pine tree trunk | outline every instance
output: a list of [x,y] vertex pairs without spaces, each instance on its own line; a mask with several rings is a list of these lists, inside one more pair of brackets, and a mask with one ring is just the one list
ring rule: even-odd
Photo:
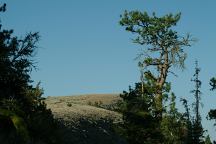
[[157,116],[158,120],[162,120],[163,106],[163,88],[166,81],[168,71],[169,67],[168,51],[166,49],[162,54],[164,57],[164,63],[161,65],[159,65],[159,70],[160,74],[158,78],[157,83],[158,88],[155,99],[156,108],[157,112]]

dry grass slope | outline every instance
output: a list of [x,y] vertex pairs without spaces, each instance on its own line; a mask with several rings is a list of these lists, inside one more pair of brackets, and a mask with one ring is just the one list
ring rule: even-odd
[[118,94],[90,94],[88,95],[69,96],[49,97],[46,100],[47,107],[51,109],[53,113],[56,118],[62,118],[66,120],[76,120],[82,118],[96,119],[105,118],[109,118],[113,120],[120,120],[122,116],[118,113],[104,108],[105,107],[112,104],[117,102],[120,98]]
[[67,144],[71,143],[84,144],[86,143],[91,144],[98,144],[102,143],[107,144],[113,143],[111,144],[126,143],[123,139],[114,133],[112,127],[112,122],[117,123],[122,121],[122,116],[121,114],[110,109],[112,105],[117,103],[121,99],[118,94],[86,94],[88,95],[65,96],[52,97],[48,97],[45,101],[48,107],[53,113],[55,118],[61,121],[66,128],[63,132]]

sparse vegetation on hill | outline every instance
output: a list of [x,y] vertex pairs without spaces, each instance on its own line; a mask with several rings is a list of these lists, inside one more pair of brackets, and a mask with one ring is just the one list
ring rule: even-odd
[[119,113],[109,109],[111,105],[115,105],[121,99],[118,94],[92,94],[90,95],[69,96],[49,97],[45,100],[48,108],[50,108],[55,117],[61,124],[61,135],[63,135],[64,143],[69,144],[73,143],[82,144],[102,144],[100,143],[109,144],[123,144],[127,142],[114,131],[113,124],[120,123],[122,122],[122,115]]
[[[98,119],[97,120],[102,118],[106,119],[117,120],[119,121],[121,118],[121,114],[118,113],[108,109],[109,105],[113,105],[122,99],[116,94],[93,94],[91,95],[70,96],[49,97],[45,100],[47,107],[51,109],[56,118],[59,118],[67,120],[69,119],[74,120],[82,118],[94,119]],[[90,102],[91,104],[88,103]]]

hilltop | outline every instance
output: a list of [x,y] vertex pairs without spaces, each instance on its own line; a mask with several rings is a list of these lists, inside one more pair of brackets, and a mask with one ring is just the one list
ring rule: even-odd
[[121,99],[118,94],[87,94],[85,95],[64,96],[60,96],[54,97],[50,96],[46,98],[45,103],[47,104],[47,108],[51,109],[52,112],[55,118],[61,122],[64,129],[62,132],[66,141],[65,143],[71,143],[86,144],[84,143],[93,144],[102,143],[106,144],[111,143],[115,144],[120,143],[125,143],[125,141],[118,135],[114,132],[113,123],[122,123],[122,115],[114,110],[117,104]]

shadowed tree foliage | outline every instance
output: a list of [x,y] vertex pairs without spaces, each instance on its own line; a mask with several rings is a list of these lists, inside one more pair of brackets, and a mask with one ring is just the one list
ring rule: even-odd
[[210,81],[210,86],[212,87],[211,90],[215,90],[216,88],[216,78],[211,78]]
[[200,92],[201,85],[201,81],[199,80],[199,76],[200,68],[198,68],[198,64],[197,60],[195,63],[196,65],[195,70],[194,79],[191,80],[195,83],[195,89],[190,92],[193,93],[195,98],[195,102],[193,103],[195,116],[193,120],[193,143],[196,144],[200,144],[204,143],[203,138],[204,138],[203,134],[204,132],[201,122],[200,108],[201,102],[200,103],[201,97],[200,98],[201,94],[201,90]]
[[123,120],[124,122],[122,127],[123,131],[123,135],[126,137],[127,141],[131,144],[146,144],[159,143],[163,141],[163,135],[161,132],[160,126],[158,126],[158,120],[156,116],[155,104],[153,98],[156,90],[155,82],[148,73],[145,73],[145,77],[146,79],[144,84],[138,83],[137,82],[134,89],[130,87],[128,92],[124,91],[123,94],[120,95],[123,99],[121,110],[123,114]]
[[[28,33],[24,38],[19,38],[13,35],[13,30],[3,30],[1,24],[0,29],[0,124],[0,141],[5,144],[22,143],[20,144],[29,143],[59,143],[56,135],[56,130],[55,130],[57,126],[49,109],[48,111],[42,97],[43,91],[39,86],[39,84],[35,87],[31,86],[32,79],[31,81],[30,75],[31,71],[35,68],[33,59],[39,38],[38,33]],[[4,12],[6,9],[6,3],[0,7],[0,12]]]
[[[120,96],[123,98],[123,102],[121,105],[121,111],[123,114],[123,120],[124,122],[122,126],[122,133],[130,144],[148,144],[157,143],[174,144],[172,143],[180,144],[185,141],[185,130],[186,124],[182,114],[178,112],[175,102],[175,97],[174,93],[171,93],[169,108],[163,108],[163,118],[161,124],[159,124],[159,120],[157,116],[155,102],[153,98],[156,93],[157,89],[155,80],[151,78],[151,73],[147,72],[144,74],[144,78],[143,82],[137,83],[136,84],[134,89],[130,87],[128,92],[124,91]],[[171,88],[170,83],[165,84],[163,90],[163,96],[164,100],[167,99]]]
[[185,143],[186,134],[185,136],[186,123],[185,125],[186,120],[184,119],[183,114],[180,113],[176,107],[176,101],[175,103],[176,97],[174,93],[171,93],[169,100],[170,101],[168,106],[166,112],[164,112],[163,117],[161,124],[161,126],[162,132],[165,138],[165,142],[163,143],[170,144],[174,144],[172,143],[178,144],[182,144],[184,141]]
[[[211,109],[208,114],[210,119],[215,119],[216,121],[216,109]],[[215,125],[216,125],[216,124],[215,123]]]
[[187,136],[186,141],[188,144],[203,144],[204,142],[204,131],[201,122],[200,108],[201,104],[200,99],[201,101],[201,92],[200,90],[201,86],[201,82],[199,78],[200,68],[198,68],[198,63],[196,60],[195,64],[196,64],[195,70],[195,74],[192,76],[194,77],[191,81],[195,83],[195,89],[190,92],[193,94],[194,94],[195,100],[196,101],[192,104],[193,108],[194,115],[191,115],[189,106],[186,99],[182,99],[181,101],[182,101],[186,111],[184,115],[186,120],[187,127],[186,132]]
[[181,101],[185,109],[184,117],[186,122],[185,137],[185,143],[188,144],[192,144],[193,142],[193,129],[192,131],[193,127],[192,118],[190,111],[189,104],[188,106],[188,101],[185,99],[181,99]]
[[[211,120],[215,120],[216,122],[216,109],[211,109],[208,114],[208,118]],[[216,89],[216,78],[214,77],[210,79],[210,83],[209,83],[211,87],[210,91],[211,90],[212,91]],[[216,126],[216,123],[213,125]],[[213,142],[216,143],[216,141]]]
[[212,144],[211,140],[209,135],[207,135],[205,139],[205,144]]

